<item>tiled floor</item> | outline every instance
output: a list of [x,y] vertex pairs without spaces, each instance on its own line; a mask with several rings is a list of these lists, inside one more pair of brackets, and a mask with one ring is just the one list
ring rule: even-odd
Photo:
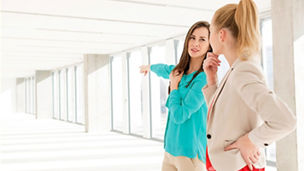
[[19,114],[9,117],[1,117],[0,122],[0,130],[1,158],[2,164],[0,170],[3,171],[160,171],[163,152],[162,143],[154,141],[113,133],[106,133],[97,135],[91,134],[87,134],[83,132],[83,126],[68,123],[54,120],[35,120],[33,116],[28,114]]
[[[35,120],[32,114],[15,114],[8,117],[0,116],[0,171],[160,171],[163,157],[163,144],[159,142],[111,132],[102,134],[90,134],[84,133],[84,127],[83,126],[55,120]],[[276,169],[271,168],[267,168],[267,171],[276,171]]]

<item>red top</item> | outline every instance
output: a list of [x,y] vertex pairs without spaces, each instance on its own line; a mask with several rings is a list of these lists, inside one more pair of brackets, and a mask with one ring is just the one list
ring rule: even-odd
[[[208,150],[207,149],[206,156],[206,165],[207,171],[216,171],[213,167],[210,161],[208,154]],[[240,170],[238,171],[250,171],[249,167],[247,166],[246,166]],[[254,168],[254,167],[253,165],[253,170],[251,171],[265,171],[265,168],[260,169]]]

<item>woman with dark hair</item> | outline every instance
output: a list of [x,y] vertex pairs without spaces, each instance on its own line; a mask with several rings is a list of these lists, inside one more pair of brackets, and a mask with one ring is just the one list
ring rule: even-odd
[[207,51],[212,51],[209,42],[209,23],[207,22],[201,21],[194,24],[189,30],[186,36],[183,51],[179,62],[176,66],[163,64],[146,65],[140,66],[140,72],[146,75],[150,70],[159,76],[166,79],[170,79],[169,94],[166,105],[168,109],[168,116],[164,142],[165,154],[163,162],[162,171],[205,171],[206,153],[206,130],[207,108],[201,89],[206,83],[206,76],[203,69],[203,63],[206,58]]

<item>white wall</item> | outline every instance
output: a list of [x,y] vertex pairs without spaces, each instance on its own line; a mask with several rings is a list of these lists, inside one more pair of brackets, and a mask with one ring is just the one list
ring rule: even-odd
[[26,108],[25,101],[26,96],[25,93],[25,82],[24,78],[17,78],[16,81],[16,109],[17,112],[25,112],[25,106]]
[[15,113],[16,111],[16,79],[12,78],[3,78],[1,82],[0,97],[0,114],[8,114]]
[[36,76],[36,118],[40,119],[43,118],[52,118],[52,73],[49,71],[36,71],[35,78]]

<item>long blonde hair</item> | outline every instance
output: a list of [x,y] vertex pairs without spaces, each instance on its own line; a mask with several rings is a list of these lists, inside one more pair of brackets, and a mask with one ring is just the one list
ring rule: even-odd
[[215,12],[214,19],[214,23],[217,29],[225,28],[229,29],[236,40],[237,51],[240,56],[242,60],[246,60],[251,57],[259,53],[260,49],[260,39],[259,24],[257,10],[255,3],[251,0],[240,0],[239,4],[228,4],[219,9]]

